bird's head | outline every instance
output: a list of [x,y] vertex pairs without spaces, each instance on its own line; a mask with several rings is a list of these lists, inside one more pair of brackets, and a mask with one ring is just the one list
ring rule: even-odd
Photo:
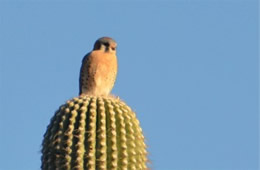
[[117,43],[112,38],[108,37],[103,37],[101,38],[100,38],[96,41],[94,45],[94,49],[92,50],[103,50],[105,52],[117,53],[116,52]]

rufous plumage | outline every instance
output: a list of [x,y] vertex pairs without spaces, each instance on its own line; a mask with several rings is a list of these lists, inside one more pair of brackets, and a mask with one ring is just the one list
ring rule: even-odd
[[95,95],[97,96],[102,95],[104,96],[109,95],[114,85],[116,78],[118,68],[117,64],[117,60],[116,51],[117,43],[111,38],[107,37],[103,37],[101,38],[100,38],[95,42],[93,50],[84,57],[82,61],[82,64],[80,72],[79,85],[79,94],[82,95]]

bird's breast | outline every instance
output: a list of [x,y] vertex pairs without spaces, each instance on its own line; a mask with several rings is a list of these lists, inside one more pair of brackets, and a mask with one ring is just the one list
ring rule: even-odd
[[91,72],[92,72],[94,84],[94,89],[95,93],[99,93],[104,94],[102,93],[109,94],[112,89],[113,88],[117,73],[117,58],[115,54],[98,51],[94,51],[92,55],[91,53],[91,62],[93,65]]

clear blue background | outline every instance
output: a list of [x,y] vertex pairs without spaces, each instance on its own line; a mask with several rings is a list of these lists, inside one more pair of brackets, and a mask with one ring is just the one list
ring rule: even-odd
[[0,96],[0,114],[0,170],[31,170],[40,169],[40,156],[41,142],[47,126],[56,109],[67,100],[78,95],[78,78],[82,57],[91,50],[96,39],[103,36],[111,36],[119,43],[118,50],[119,72],[113,93],[119,96],[136,111],[146,137],[152,169],[159,170],[257,170],[259,158],[258,71],[258,2],[254,0],[175,0],[170,1],[91,1],[0,1],[0,14],[1,18],[0,27],[0,71],[1,75]]

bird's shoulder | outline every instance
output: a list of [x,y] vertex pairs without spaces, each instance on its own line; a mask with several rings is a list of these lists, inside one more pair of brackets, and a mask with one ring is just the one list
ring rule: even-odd
[[94,50],[96,51],[92,51],[86,54],[83,59],[82,62],[85,62],[90,60],[94,60],[96,58],[103,57],[101,56],[105,56],[108,55],[103,52],[104,51],[99,50]]
[[90,57],[92,52],[87,53],[84,57],[83,56],[82,63],[83,63],[87,61]]

